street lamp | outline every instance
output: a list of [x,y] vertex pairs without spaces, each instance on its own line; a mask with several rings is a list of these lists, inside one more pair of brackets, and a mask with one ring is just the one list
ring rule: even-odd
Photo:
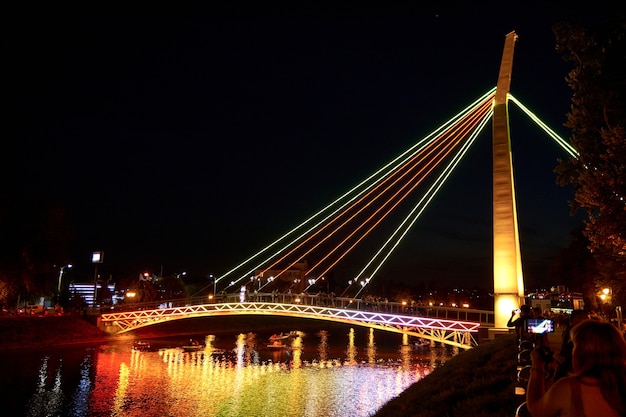
[[609,288],[603,288],[601,293],[600,297],[604,302],[608,302],[610,298],[609,296],[611,291],[610,290]]
[[60,294],[61,290],[62,277],[66,268],[68,269],[72,268],[73,265],[72,264],[68,264],[64,266],[61,266],[59,270],[58,285],[57,294]]
[[607,287],[604,287],[599,294],[599,297],[604,305],[601,306],[603,314],[605,310],[609,310],[608,311],[607,315],[610,315],[610,313],[612,305],[612,289]]
[[350,288],[352,286],[353,282],[352,280],[349,280],[347,281],[348,285],[342,292],[340,295],[340,297],[343,297]]
[[92,253],[92,264],[95,264],[94,279],[94,283],[93,300],[92,307],[96,307],[97,293],[98,268],[98,264],[99,264],[103,263],[103,259],[104,253],[105,252],[99,251]]

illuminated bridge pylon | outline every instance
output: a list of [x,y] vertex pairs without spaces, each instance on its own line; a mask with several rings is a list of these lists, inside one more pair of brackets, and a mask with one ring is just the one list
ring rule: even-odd
[[511,312],[524,302],[524,286],[515,195],[511,144],[508,115],[508,100],[510,87],[514,47],[517,37],[514,31],[506,35],[504,48],[494,102],[493,127],[493,262],[495,331],[506,331]]
[[320,306],[264,302],[242,302],[238,303],[205,304],[101,314],[101,323],[107,332],[120,334],[144,327],[176,320],[201,317],[215,317],[229,315],[270,315],[323,320],[337,322],[405,334],[469,350],[477,345],[474,335],[479,331],[480,323],[475,322],[446,320],[435,318],[384,313],[380,312],[344,309]]

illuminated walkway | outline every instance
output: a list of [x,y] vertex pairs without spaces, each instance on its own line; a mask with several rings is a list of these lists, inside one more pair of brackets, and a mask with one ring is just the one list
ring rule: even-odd
[[343,323],[410,335],[421,338],[466,349],[476,346],[477,342],[474,336],[478,333],[482,321],[484,326],[493,320],[493,312],[457,308],[423,307],[411,312],[410,307],[399,303],[380,302],[376,303],[366,303],[361,300],[333,297],[334,298],[305,295],[280,294],[263,293],[254,295],[244,302],[239,301],[237,294],[228,295],[217,303],[206,303],[206,298],[173,300],[165,302],[156,309],[153,303],[151,307],[134,305],[132,310],[124,311],[116,310],[101,315],[101,324],[107,332],[119,334],[147,326],[159,324],[175,320],[231,315],[271,315],[323,320]]

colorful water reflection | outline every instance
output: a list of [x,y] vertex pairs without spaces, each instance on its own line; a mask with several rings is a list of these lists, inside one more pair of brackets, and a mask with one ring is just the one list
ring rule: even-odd
[[147,351],[134,350],[126,344],[95,349],[82,360],[78,379],[65,375],[62,359],[43,358],[40,365],[37,386],[27,405],[27,416],[113,416],[126,417],[152,415],[202,416],[370,416],[385,403],[425,376],[456,352],[450,348],[438,347],[417,350],[406,335],[394,349],[382,349],[376,345],[374,330],[369,330],[362,345],[363,357],[359,356],[356,330],[350,329],[347,335],[347,344],[341,356],[329,351],[329,334],[323,330],[311,336],[299,331],[283,350],[269,352],[254,333],[239,334],[229,349],[215,347],[215,335],[207,335],[202,349],[188,353],[179,347]]

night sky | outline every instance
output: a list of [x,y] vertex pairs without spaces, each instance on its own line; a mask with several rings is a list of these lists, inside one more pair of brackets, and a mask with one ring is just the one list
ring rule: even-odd
[[[91,251],[105,251],[104,273],[116,277],[148,271],[167,274],[185,271],[202,276],[222,274],[293,227],[415,143],[496,84],[505,35],[514,29],[517,33],[511,92],[564,138],[570,134],[563,126],[571,95],[564,79],[569,68],[555,51],[551,25],[560,20],[578,21],[580,17],[528,10],[497,15],[475,12],[398,10],[305,14],[267,12],[242,16],[214,13],[164,16],[84,19],[14,18],[5,39],[5,84],[9,106],[4,130],[9,139],[2,156],[3,187],[13,198],[52,198],[61,202],[77,239],[70,250],[76,276],[93,274]],[[489,128],[377,278],[419,283],[435,281],[488,287],[492,285],[491,132]],[[523,260],[527,282],[550,282],[548,271],[552,260],[569,241],[570,232],[581,220],[569,215],[570,190],[555,185],[554,166],[567,155],[510,103],[512,137]],[[348,264],[336,279],[347,279],[353,265]]]

